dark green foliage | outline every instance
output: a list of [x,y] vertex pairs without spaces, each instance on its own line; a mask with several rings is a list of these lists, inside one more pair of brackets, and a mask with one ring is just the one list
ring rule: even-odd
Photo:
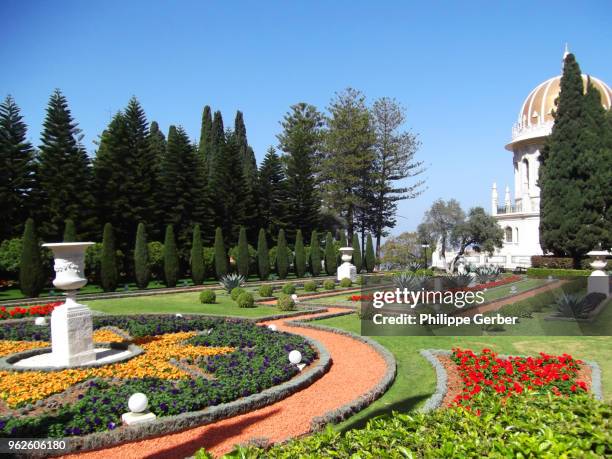
[[364,267],[369,273],[374,271],[376,261],[374,249],[371,234],[368,234],[367,239],[365,256],[364,263]]
[[149,266],[151,273],[152,277],[156,279],[163,279],[163,260],[164,248],[162,243],[158,241],[152,241],[147,244],[148,255],[149,259]]
[[194,285],[200,285],[203,283],[205,276],[205,269],[203,255],[203,249],[201,236],[200,225],[196,224],[193,230],[193,235],[190,260],[191,262],[191,274]]
[[279,229],[287,227],[291,219],[288,211],[287,202],[287,182],[281,159],[275,152],[274,148],[270,147],[259,169],[259,213],[261,222],[268,234],[274,235],[278,233]]
[[139,289],[143,289],[147,288],[151,274],[149,263],[149,256],[147,244],[147,238],[146,229],[144,223],[139,223],[137,230],[134,252],[134,263],[135,283]]
[[303,277],[306,271],[306,259],[304,247],[302,233],[299,229],[296,234],[295,251],[295,259],[294,263],[296,276],[299,278]]
[[30,214],[34,204],[31,195],[35,191],[36,184],[34,176],[35,169],[34,156],[34,150],[27,140],[27,126],[22,120],[19,107],[15,103],[11,96],[7,96],[5,100],[0,104],[0,207],[2,214],[0,221],[0,241],[19,235],[23,229],[23,224]]
[[259,190],[257,166],[254,151],[248,144],[246,129],[242,111],[237,111],[235,119],[234,130],[234,134],[238,148],[240,162],[242,167],[245,189],[243,190],[244,204],[244,217],[243,224],[247,227],[248,240],[254,241],[259,221],[259,201],[258,196]]
[[357,273],[361,272],[363,265],[361,253],[361,249],[357,232],[353,236],[353,240],[352,245],[353,249],[353,253],[352,264],[356,267]]
[[296,288],[294,284],[290,282],[285,284],[284,284],[281,291],[285,294],[289,294],[290,295],[295,293],[296,292]]
[[77,242],[77,238],[75,225],[73,220],[68,218],[65,222],[65,224],[63,236],[63,242]]
[[337,268],[337,255],[333,238],[331,232],[327,232],[326,236],[325,245],[325,270],[328,275],[335,275]]
[[290,311],[295,310],[295,303],[291,296],[283,293],[281,293],[278,298],[277,301],[277,308],[281,311]]
[[117,258],[114,231],[112,224],[106,222],[103,232],[102,249],[100,273],[100,281],[102,289],[106,292],[112,292],[117,288],[118,280],[118,275]]
[[342,263],[341,258],[341,253],[339,249],[339,248],[348,246],[346,235],[346,231],[342,230],[340,232],[340,238],[338,243],[336,247],[337,257],[337,265],[339,265]]
[[330,280],[325,280],[323,284],[323,288],[326,290],[334,290],[336,285],[334,281]]
[[207,289],[202,291],[201,292],[199,296],[200,302],[204,304],[215,304],[216,302],[216,295],[213,289]]
[[154,201],[154,213],[148,221],[156,224],[149,224],[150,235],[160,239],[163,233],[163,226],[158,223],[163,220],[163,210],[161,205],[164,199],[164,191],[161,186],[160,179],[161,175],[162,163],[166,153],[167,143],[164,133],[160,129],[157,121],[151,121],[149,132],[147,140],[153,164],[152,173],[155,178],[151,181],[156,185],[153,191]]
[[293,105],[282,121],[283,132],[278,136],[279,147],[284,153],[283,159],[286,165],[287,187],[287,208],[291,210],[291,220],[293,227],[300,228],[308,234],[319,225],[320,199],[317,191],[315,173],[321,153],[321,146],[323,118],[314,106],[303,103]]
[[350,278],[342,278],[340,282],[340,287],[345,288],[351,287],[352,286],[352,282]]
[[227,253],[224,244],[222,229],[218,227],[215,233],[214,250],[215,256],[214,254],[215,271],[216,277],[220,280],[223,276],[227,274],[228,270],[228,264]]
[[237,297],[236,301],[239,308],[251,308],[255,306],[254,298],[252,294],[249,292],[244,291]]
[[261,285],[258,290],[259,296],[265,298],[274,296],[273,295],[273,287],[270,285]]
[[173,226],[167,224],[164,243],[164,272],[165,282],[168,287],[175,287],[178,281],[180,268],[179,265],[179,258]]
[[304,291],[307,292],[316,292],[317,288],[317,282],[315,281],[308,281],[304,283]]
[[26,222],[22,240],[22,250],[20,264],[20,288],[23,294],[29,297],[37,297],[44,287],[45,279],[41,256],[41,251],[35,225],[33,219],[28,219]]
[[208,177],[209,165],[209,161],[211,153],[212,143],[212,131],[213,127],[211,110],[210,106],[206,105],[203,110],[202,116],[200,136],[198,152],[205,166],[206,177]]
[[561,269],[548,268],[527,268],[527,274],[529,277],[540,278],[547,278],[551,276],[556,279],[570,278],[574,278],[580,276],[589,276],[592,272],[592,270]]
[[288,249],[285,237],[285,233],[282,228],[279,232],[277,241],[276,262],[277,274],[281,280],[287,277],[289,267],[288,256]]
[[230,293],[230,296],[232,300],[236,300],[245,290],[241,287],[238,286],[238,287],[233,288]]
[[238,273],[248,279],[249,271],[249,267],[250,261],[248,243],[247,239],[246,230],[244,227],[241,227],[239,235],[238,246],[237,261],[236,259],[237,265]]
[[62,234],[65,219],[69,218],[79,222],[81,233],[91,235],[95,228],[94,201],[91,188],[92,180],[90,162],[84,147],[80,143],[81,135],[76,123],[73,119],[66,99],[58,89],[50,97],[42,132],[39,158],[36,175],[40,192],[36,195],[37,220],[41,222],[40,233],[44,240],[59,240]]
[[2,279],[14,279],[18,276],[22,253],[22,237],[19,238],[8,239],[1,242],[0,245],[0,275]]
[[311,234],[310,251],[310,261],[309,265],[311,274],[316,277],[320,275],[321,269],[321,254],[318,237],[318,232],[314,229]]
[[612,186],[612,143],[609,143],[610,133],[597,91],[589,87],[585,96],[580,68],[573,54],[568,54],[565,58],[553,128],[540,155],[539,184],[541,190],[540,213],[540,241],[543,249],[559,256],[568,256],[574,259],[574,267],[579,269],[581,257],[600,243],[609,244],[610,238],[610,190]]
[[257,252],[258,262],[258,268],[259,276],[261,280],[267,280],[269,276],[270,272],[270,265],[266,233],[263,228],[259,231]]

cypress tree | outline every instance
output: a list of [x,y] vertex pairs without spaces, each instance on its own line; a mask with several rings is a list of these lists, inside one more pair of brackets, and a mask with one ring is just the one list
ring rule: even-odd
[[374,249],[371,234],[368,234],[367,239],[364,266],[367,272],[373,272],[376,262]]
[[304,247],[302,234],[301,230],[298,229],[296,233],[295,250],[295,259],[294,263],[296,275],[299,278],[304,277],[306,269],[306,260]]
[[79,222],[82,234],[89,235],[93,233],[95,224],[94,203],[91,187],[91,173],[90,162],[86,152],[80,141],[80,130],[73,119],[66,99],[60,91],[56,90],[50,97],[42,132],[39,158],[36,175],[40,188],[36,203],[38,218],[42,223],[40,228],[41,236],[49,240],[57,240],[61,237],[65,219],[69,218]]
[[7,96],[5,100],[0,104],[0,207],[2,214],[0,221],[0,241],[14,237],[23,232],[23,225],[30,214],[33,206],[32,199],[36,184],[34,174],[35,169],[34,150],[31,145],[26,139],[27,133],[27,126],[22,120],[19,107],[15,103],[11,96]]
[[139,223],[137,229],[134,253],[134,264],[135,280],[136,284],[139,289],[146,289],[150,279],[150,272],[148,251],[146,229],[144,223]]
[[215,232],[214,249],[214,253],[215,271],[217,279],[221,279],[228,271],[228,266],[227,253],[225,249],[223,235],[221,227],[217,227]]
[[248,279],[249,271],[249,254],[247,236],[245,227],[241,227],[240,230],[238,242],[238,246],[237,263],[238,273]]
[[63,236],[63,242],[76,242],[77,240],[76,230],[74,222],[72,219],[67,219],[66,221],[65,219],[65,224]]
[[318,236],[318,232],[314,229],[311,234],[310,247],[310,268],[311,274],[315,277],[319,276],[321,271],[321,256],[319,243]]
[[276,261],[277,269],[277,273],[280,279],[285,279],[287,276],[289,268],[288,251],[286,239],[284,230],[282,228],[279,232],[277,242]]
[[357,233],[354,232],[352,245],[353,249],[353,253],[352,262],[356,269],[357,273],[361,272],[363,264],[362,263],[361,249]]
[[118,283],[118,273],[114,232],[112,224],[106,222],[103,232],[100,279],[101,277],[101,286],[105,292],[110,292],[115,291]]
[[156,121],[152,121],[149,129],[148,142],[151,156],[154,161],[154,167],[153,171],[154,177],[154,181],[157,185],[153,193],[155,200],[155,218],[149,221],[155,220],[153,225],[149,224],[149,233],[152,239],[161,240],[164,228],[159,222],[163,222],[163,211],[162,204],[164,201],[164,191],[161,185],[162,165],[166,152],[167,144],[165,136]]
[[258,257],[258,264],[259,276],[261,280],[267,280],[269,276],[270,272],[269,252],[268,247],[266,233],[263,228],[259,230],[258,241],[258,245],[257,249]]
[[240,161],[242,167],[245,189],[243,194],[244,198],[244,219],[243,223],[247,227],[248,239],[252,241],[256,238],[257,227],[259,220],[258,193],[257,166],[254,152],[248,143],[245,124],[242,111],[237,111],[235,119],[234,130]]
[[208,169],[209,159],[211,152],[211,137],[213,128],[213,124],[210,105],[206,105],[203,110],[202,117],[198,152],[204,163],[206,172],[208,173]]
[[200,225],[196,224],[193,230],[193,235],[191,253],[191,274],[194,285],[200,285],[203,283],[205,276],[205,271],[203,255],[203,249]]
[[172,225],[167,225],[166,230],[164,244],[164,272],[166,285],[169,287],[175,287],[177,284],[179,276],[179,259],[174,230]]
[[273,147],[270,147],[259,169],[259,213],[262,225],[266,230],[268,234],[278,234],[279,229],[286,228],[291,220],[287,205],[287,182],[280,157],[277,155]]
[[331,232],[327,232],[326,236],[325,247],[325,270],[328,275],[335,275],[337,268],[337,256],[333,238]]
[[45,281],[40,249],[34,221],[31,218],[26,221],[22,241],[22,250],[20,264],[20,289],[22,293],[28,297],[37,297],[43,289]]

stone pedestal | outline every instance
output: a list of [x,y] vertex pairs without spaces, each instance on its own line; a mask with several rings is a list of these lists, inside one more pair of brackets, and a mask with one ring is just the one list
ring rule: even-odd
[[343,262],[337,269],[337,278],[340,282],[344,278],[349,278],[353,282],[357,282],[357,271],[355,266],[350,263],[351,262],[353,249],[352,247],[341,247],[340,251],[342,255],[341,258]]
[[52,353],[53,363],[57,366],[69,366],[82,365],[95,360],[96,356],[93,344],[93,334],[92,315],[90,309],[83,305],[76,303],[74,299],[76,292],[70,292],[64,305],[54,308],[51,317]]
[[128,412],[122,415],[122,420],[124,424],[128,425],[132,425],[146,423],[154,421],[156,419],[156,415],[151,412],[138,413]]
[[586,254],[596,259],[589,265],[595,270],[590,275],[588,279],[587,290],[588,293],[602,293],[609,297],[610,295],[610,282],[609,275],[604,271],[607,264],[606,258],[608,255],[608,251],[592,251]]

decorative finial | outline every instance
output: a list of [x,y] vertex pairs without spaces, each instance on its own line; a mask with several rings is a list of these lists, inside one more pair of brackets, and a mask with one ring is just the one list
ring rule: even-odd
[[563,57],[563,61],[565,61],[565,58],[570,54],[569,50],[568,43],[565,43],[565,47]]

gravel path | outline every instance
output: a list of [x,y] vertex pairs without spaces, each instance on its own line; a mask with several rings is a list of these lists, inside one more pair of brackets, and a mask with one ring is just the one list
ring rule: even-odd
[[[255,411],[220,421],[215,423],[160,437],[125,444],[103,450],[65,456],[70,459],[74,457],[98,459],[117,458],[126,459],[139,458],[158,459],[187,457],[193,455],[199,448],[204,447],[218,457],[232,450],[234,445],[245,443],[251,439],[264,438],[271,442],[278,442],[309,433],[311,420],[354,400],[371,389],[383,378],[386,368],[384,359],[370,346],[347,336],[325,331],[285,325],[287,318],[266,322],[275,324],[281,330],[313,338],[327,348],[333,361],[330,371],[310,386],[276,403]],[[288,320],[296,320],[347,311],[340,308],[329,308],[326,313],[294,317]]]

